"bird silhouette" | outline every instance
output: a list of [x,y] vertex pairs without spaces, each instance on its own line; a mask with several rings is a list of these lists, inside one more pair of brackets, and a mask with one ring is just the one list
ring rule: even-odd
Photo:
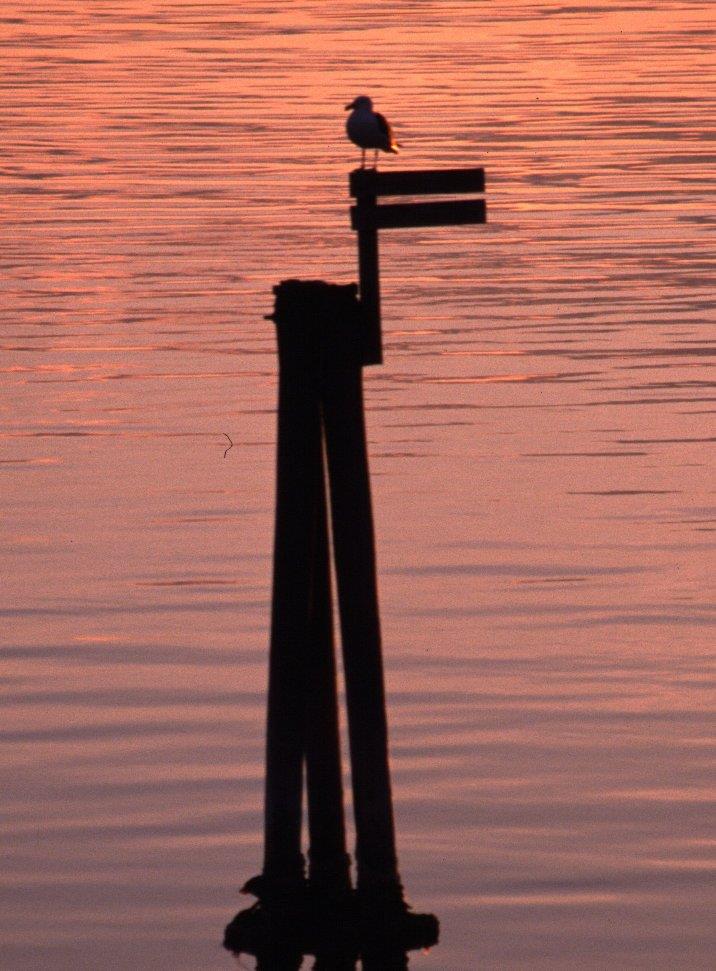
[[373,167],[377,168],[378,150],[398,155],[399,146],[395,139],[391,126],[383,115],[373,110],[373,103],[370,97],[363,95],[355,98],[344,110],[352,110],[346,122],[346,131],[349,139],[361,149],[362,153],[361,168],[365,168],[366,149],[374,149]]

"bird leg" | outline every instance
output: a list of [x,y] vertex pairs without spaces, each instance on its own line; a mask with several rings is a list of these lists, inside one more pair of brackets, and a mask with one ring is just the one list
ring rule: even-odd
[[365,168],[366,155],[366,151],[365,148],[362,148],[362,152],[361,167],[362,169]]
[[374,153],[373,168],[377,170],[378,153],[378,149],[374,149]]

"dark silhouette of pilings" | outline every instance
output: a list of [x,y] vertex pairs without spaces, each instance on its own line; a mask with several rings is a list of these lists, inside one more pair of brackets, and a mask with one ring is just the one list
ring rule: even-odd
[[375,188],[370,182],[363,180],[356,183],[357,207],[361,214],[361,228],[358,234],[358,265],[360,284],[360,297],[364,318],[364,364],[381,364],[383,360],[382,349],[380,295],[379,253],[378,228],[374,221],[377,199]]
[[278,875],[292,883],[302,877],[300,819],[303,755],[307,770],[311,864],[326,873],[337,871],[346,861],[336,703],[323,448],[325,442],[346,691],[356,830],[357,887],[399,886],[388,760],[388,746],[372,515],[362,393],[363,335],[360,309],[354,286],[342,287],[319,282],[287,281],[276,290],[275,320],[279,347],[279,404],[277,497],[268,721],[264,876]]
[[316,484],[316,525],[309,620],[309,639],[307,655],[307,690],[305,713],[305,748],[309,843],[309,875],[312,886],[324,896],[337,892],[341,895],[350,888],[349,858],[346,852],[346,843],[338,717],[336,668],[332,608],[329,543],[323,454],[321,449],[320,475]]
[[[258,898],[255,906],[239,913],[225,930],[225,947],[255,955],[264,971],[299,967],[301,954],[315,954],[317,969],[351,969],[360,956],[364,971],[400,971],[407,966],[407,951],[436,943],[440,926],[432,914],[412,914],[404,902],[397,861],[388,756],[388,742],[372,516],[362,392],[362,366],[382,362],[378,230],[485,223],[485,199],[470,198],[377,204],[383,196],[471,195],[485,192],[485,170],[474,168],[381,172],[357,168],[350,174],[351,226],[357,232],[360,302],[356,285],[338,286],[318,281],[283,281],[274,291],[280,369],[275,540],[267,728],[264,872],[243,887]],[[357,886],[352,891],[345,840],[331,592],[331,545],[337,582],[355,815]],[[306,878],[301,835],[304,768],[308,795],[309,866]]]
[[301,814],[304,756],[308,780],[312,867],[323,874],[347,868],[337,708],[323,452],[319,329],[301,327],[295,319],[293,305],[277,295],[277,325],[279,356],[279,391],[276,511],[266,759],[264,876],[269,882],[296,885],[305,878],[301,846]]
[[343,658],[345,676],[356,834],[357,888],[373,891],[379,887],[399,887],[388,757],[388,739],[385,701],[373,526],[360,366],[331,369],[324,383],[324,416]]
[[[240,913],[226,929],[225,944],[229,949],[258,955],[261,967],[281,966],[276,954],[315,953],[317,967],[349,968],[362,954],[364,967],[381,967],[381,954],[391,958],[384,968],[407,967],[407,950],[436,943],[439,923],[432,915],[411,914],[404,901],[398,870],[388,756],[388,740],[372,514],[362,388],[362,367],[375,355],[375,333],[367,332],[355,285],[339,286],[316,281],[288,280],[276,287],[275,320],[279,355],[279,389],[276,508],[266,753],[264,868],[261,875],[247,882],[245,889],[259,898],[254,908]],[[351,888],[344,819],[331,587],[331,549],[336,577],[346,695],[356,837],[356,890]],[[304,769],[307,792],[309,847],[306,879],[301,831]]]

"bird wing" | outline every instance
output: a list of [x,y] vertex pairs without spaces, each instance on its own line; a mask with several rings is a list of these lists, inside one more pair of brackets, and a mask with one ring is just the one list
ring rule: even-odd
[[394,135],[391,127],[386,118],[380,113],[376,112],[375,116],[379,129],[386,139],[386,143],[389,149],[393,149],[397,144],[395,141]]

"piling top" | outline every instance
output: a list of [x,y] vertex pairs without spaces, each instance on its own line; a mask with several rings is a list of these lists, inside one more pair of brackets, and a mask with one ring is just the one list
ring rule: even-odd
[[274,287],[275,301],[274,312],[266,318],[275,321],[278,333],[280,354],[300,355],[306,352],[320,353],[321,358],[338,365],[352,364],[360,366],[366,362],[365,342],[366,332],[363,309],[359,300],[357,284],[332,284],[317,280],[287,279]]
[[268,318],[278,323],[305,317],[309,314],[314,317],[334,319],[336,313],[354,313],[358,306],[357,298],[358,286],[354,283],[344,285],[332,284],[318,280],[310,280],[288,279],[281,282],[272,289],[276,299],[274,313]]

